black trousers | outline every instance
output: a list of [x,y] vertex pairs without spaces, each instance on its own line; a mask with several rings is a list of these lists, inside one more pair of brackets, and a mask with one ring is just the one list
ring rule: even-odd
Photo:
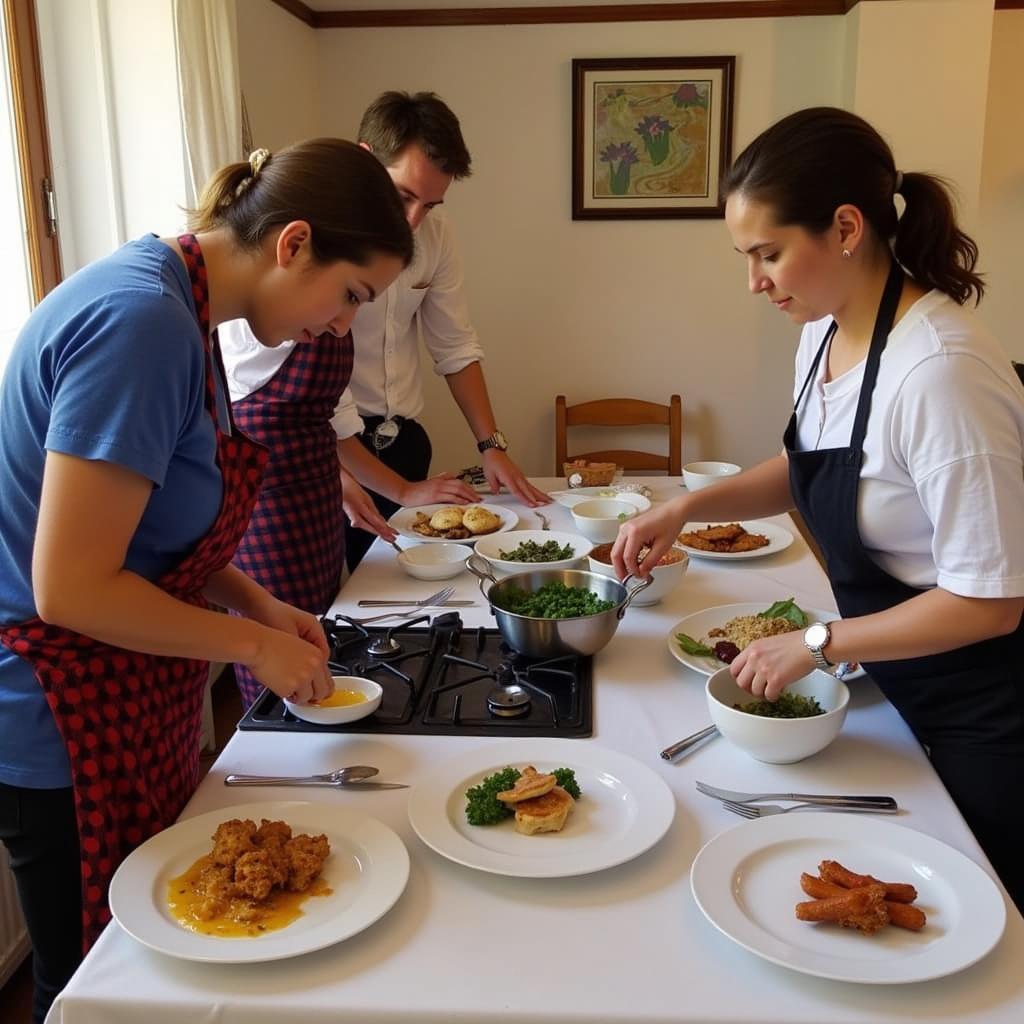
[[[412,481],[426,480],[429,471],[432,454],[430,439],[423,427],[416,420],[404,420],[397,436],[391,444],[378,451],[373,446],[373,430],[382,421],[382,417],[366,417],[366,430],[357,436],[366,449],[387,466],[406,479]],[[346,559],[350,572],[357,566],[376,537],[367,531],[353,527],[349,522],[346,526]],[[396,503],[370,490],[370,494],[384,518],[389,518],[399,507]]]
[[37,789],[10,786],[0,783],[0,839],[7,848],[33,951],[34,990],[32,1012],[33,1024],[41,1024],[54,1000],[66,984],[82,959],[82,909],[78,830],[71,788]]

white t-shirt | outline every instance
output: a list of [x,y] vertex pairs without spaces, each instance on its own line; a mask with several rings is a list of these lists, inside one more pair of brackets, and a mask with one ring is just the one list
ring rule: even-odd
[[[452,229],[442,211],[435,210],[421,223],[416,233],[416,249],[413,261],[384,293],[360,308],[353,322],[354,360],[352,380],[340,400],[332,423],[340,439],[363,431],[362,416],[376,415],[415,418],[423,410],[423,399],[416,320],[438,375],[455,374],[471,363],[483,360],[483,352],[469,318],[464,292],[464,274]],[[218,332],[232,401],[237,401],[262,387],[278,371],[296,342],[288,341],[272,349],[257,341],[245,320],[236,320],[221,325]]]
[[[862,542],[876,562],[893,577],[918,589],[939,586],[958,595],[977,597],[1024,596],[1024,390],[1007,355],[977,318],[943,293],[932,291],[917,301],[894,328],[882,356],[868,420],[858,500],[858,523]],[[827,349],[798,411],[797,445],[800,450],[848,447],[864,369],[864,361],[832,381],[824,383]],[[832,319],[826,318],[804,326],[796,359],[795,399]]]

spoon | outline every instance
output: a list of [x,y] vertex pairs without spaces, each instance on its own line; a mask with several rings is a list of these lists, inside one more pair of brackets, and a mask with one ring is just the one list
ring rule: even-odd
[[229,774],[224,781],[225,785],[313,785],[344,786],[370,778],[378,774],[379,770],[374,767],[357,765],[336,770],[329,773],[306,776],[295,776],[277,777],[241,774]]

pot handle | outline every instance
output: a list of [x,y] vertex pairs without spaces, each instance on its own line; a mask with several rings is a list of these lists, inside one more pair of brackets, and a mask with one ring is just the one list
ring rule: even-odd
[[489,581],[493,584],[497,584],[497,580],[492,571],[490,563],[474,552],[466,560],[466,568],[478,579],[478,583],[481,594],[489,601],[488,592],[484,590],[484,582]]
[[631,579],[634,579],[633,575],[629,573],[622,582],[623,586],[627,587],[627,595],[626,599],[620,607],[617,614],[617,618],[621,620],[634,597],[649,586],[654,582],[653,576],[649,576],[646,580],[640,579],[638,585],[629,590],[627,586]]

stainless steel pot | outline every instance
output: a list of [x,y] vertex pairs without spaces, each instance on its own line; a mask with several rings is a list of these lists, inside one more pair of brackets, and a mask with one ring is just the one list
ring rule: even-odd
[[[489,603],[498,628],[510,648],[529,657],[551,658],[574,654],[591,655],[603,648],[611,639],[633,598],[653,582],[653,577],[641,581],[630,590],[626,585],[632,577],[621,583],[612,577],[587,571],[567,569],[540,569],[508,576],[499,581],[492,573],[490,564],[475,553],[467,559],[466,566],[478,579],[481,592]],[[598,614],[565,619],[546,619],[515,614],[501,607],[503,598],[513,589],[532,593],[544,584],[554,580],[571,587],[582,587],[592,591],[601,599],[614,601],[614,607]]]

